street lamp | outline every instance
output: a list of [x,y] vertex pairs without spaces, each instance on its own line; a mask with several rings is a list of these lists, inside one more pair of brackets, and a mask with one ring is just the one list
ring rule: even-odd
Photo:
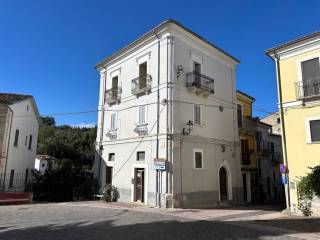
[[191,131],[193,127],[193,123],[190,119],[186,124],[187,127],[185,128],[183,128],[182,134],[185,135],[190,135]]

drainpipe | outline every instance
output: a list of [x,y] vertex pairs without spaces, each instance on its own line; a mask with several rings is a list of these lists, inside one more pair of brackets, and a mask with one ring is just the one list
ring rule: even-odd
[[3,182],[4,192],[5,190],[5,185],[6,177],[7,165],[9,153],[10,140],[11,136],[12,125],[13,115],[13,111],[8,104],[8,108],[11,113],[10,122],[9,133],[7,145],[6,156],[4,171],[4,177]]
[[[105,74],[105,78],[103,80],[102,86],[103,90],[102,95],[102,111],[100,128],[99,145],[99,160],[98,175],[99,185],[101,184],[102,186],[102,182],[100,178],[101,177],[101,173],[102,157],[102,150],[103,148],[102,143],[103,139],[104,123],[104,115],[105,97],[105,87],[106,77],[106,73]],[[106,69],[104,70],[106,71]]]
[[289,183],[290,185],[289,177],[289,173],[288,175],[289,169],[287,155],[286,133],[286,131],[284,121],[283,103],[282,94],[281,76],[280,71],[280,59],[277,53],[275,52],[274,51],[274,55],[276,59],[276,63],[277,79],[279,91],[279,101],[280,109],[281,123],[282,133],[283,153],[284,160],[286,167],[287,165],[287,170],[286,174],[285,174],[288,180],[287,189],[287,195],[286,200],[287,208],[290,208],[291,206],[290,191]]
[[[156,32],[154,28],[153,31],[153,32],[156,37],[158,40],[158,65],[157,84],[157,125],[156,144],[156,159],[159,159],[159,138],[160,122],[159,124],[160,116],[160,72],[160,38],[161,38]],[[156,198],[156,206],[157,206],[161,207],[160,198],[160,191],[161,193],[160,184],[160,170],[157,170],[156,175]]]

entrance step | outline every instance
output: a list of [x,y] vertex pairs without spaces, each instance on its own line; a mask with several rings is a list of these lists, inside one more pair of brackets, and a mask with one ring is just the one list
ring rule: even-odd
[[31,192],[1,192],[0,195],[0,204],[21,204],[32,203],[32,199],[33,195]]

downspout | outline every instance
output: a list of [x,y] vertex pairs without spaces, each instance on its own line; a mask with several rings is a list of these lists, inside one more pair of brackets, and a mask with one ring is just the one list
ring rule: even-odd
[[290,190],[289,183],[290,183],[289,179],[288,168],[289,170],[287,155],[286,133],[286,131],[284,121],[283,103],[282,92],[281,78],[280,69],[280,59],[277,53],[275,52],[274,51],[274,55],[276,59],[276,63],[277,79],[279,91],[279,101],[280,109],[281,123],[282,133],[283,153],[284,160],[286,167],[287,165],[287,170],[286,174],[285,174],[288,180],[287,189],[287,208],[291,208]]
[[[169,55],[168,57],[169,51],[169,39],[167,36],[167,41],[166,45],[167,49],[167,61],[166,78],[166,95],[167,103],[166,120],[166,128],[167,126],[166,133],[167,131],[166,138],[166,160],[168,164],[169,160],[168,162],[169,152],[169,115],[169,103],[168,99],[169,93],[169,83],[168,79],[169,73]],[[166,195],[168,192],[168,166],[166,166]]]
[[105,97],[105,89],[106,75],[105,73],[105,78],[103,79],[102,88],[103,88],[102,93],[102,107],[101,112],[102,110],[100,130],[99,145],[99,159],[98,176],[99,184],[103,185],[102,184],[102,182],[100,178],[101,177],[101,173],[102,157],[102,151],[103,147],[102,143],[103,139],[104,123],[104,115]]
[[[156,37],[158,40],[158,65],[157,84],[157,125],[156,144],[156,159],[159,159],[159,141],[160,119],[160,37],[156,32],[154,28],[153,31],[153,32]],[[161,171],[157,170],[156,175],[156,206],[159,206],[160,208],[160,194],[161,190],[159,186],[160,185],[159,180],[160,176],[160,172]]]
[[4,192],[5,190],[5,184],[6,178],[7,164],[8,160],[9,150],[11,135],[12,125],[13,115],[13,111],[8,104],[8,108],[11,113],[10,122],[9,133],[7,145],[6,156],[4,171],[4,178],[3,182]]

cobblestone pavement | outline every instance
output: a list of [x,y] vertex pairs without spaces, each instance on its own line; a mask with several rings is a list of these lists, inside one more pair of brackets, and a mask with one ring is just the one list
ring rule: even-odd
[[[67,240],[73,240],[128,239],[151,240],[164,239],[168,240],[175,239],[257,239],[320,239],[320,235],[316,235],[319,230],[319,219],[287,218],[274,211],[244,208],[240,209],[182,210],[166,210],[145,208],[137,205],[127,205],[107,204],[99,202],[76,202],[72,203],[57,203],[9,206],[0,206],[0,240],[38,240],[56,240],[60,239]],[[309,228],[300,227],[307,221]],[[295,225],[299,225],[300,229],[296,230]],[[284,228],[282,226],[284,222],[286,224]]]

